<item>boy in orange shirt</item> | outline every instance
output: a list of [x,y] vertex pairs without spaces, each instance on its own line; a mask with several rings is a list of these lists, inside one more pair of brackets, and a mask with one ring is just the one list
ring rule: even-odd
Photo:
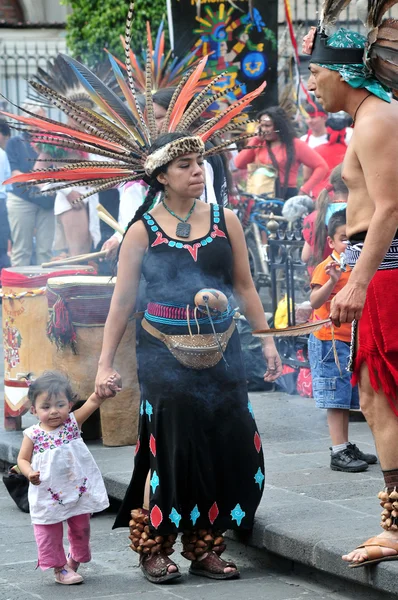
[[[351,375],[346,369],[350,353],[351,331],[351,324],[344,324],[334,330],[335,346],[340,365],[340,371],[334,356],[331,327],[324,327],[310,335],[308,347],[313,384],[313,392],[317,407],[326,408],[328,425],[332,443],[331,454],[331,470],[353,472],[365,471],[369,465],[377,462],[377,457],[360,451],[356,445],[350,443],[348,438],[349,410],[359,408],[359,397],[357,387],[351,387]],[[330,301],[346,284],[349,278],[351,269],[343,266],[342,257],[346,243],[346,211],[342,210],[335,213],[330,219],[328,225],[328,244],[332,251],[331,255],[316,267],[312,276],[310,301],[314,312],[314,320],[323,320],[330,316]]]

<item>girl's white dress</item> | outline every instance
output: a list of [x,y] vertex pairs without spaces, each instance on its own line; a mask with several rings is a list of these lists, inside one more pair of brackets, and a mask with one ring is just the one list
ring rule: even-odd
[[66,422],[53,431],[46,431],[37,424],[24,430],[24,434],[30,438],[34,445],[32,460],[32,467],[35,471],[39,471],[41,483],[37,486],[30,484],[28,494],[31,519],[33,524],[52,524],[60,522],[74,516],[102,511],[110,505],[101,473],[93,457],[81,437],[80,431],[74,414],[71,412]]

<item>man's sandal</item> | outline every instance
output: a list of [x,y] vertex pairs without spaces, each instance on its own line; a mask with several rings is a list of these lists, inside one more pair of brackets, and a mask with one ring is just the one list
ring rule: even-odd
[[[194,575],[206,577],[211,579],[224,580],[241,577],[236,565],[232,562],[223,560],[214,551],[210,551],[205,558],[201,560],[193,561],[190,566],[189,573]],[[232,568],[236,570],[225,573],[224,568]]]
[[[368,556],[368,558],[360,562],[351,562],[348,566],[352,568],[364,567],[370,565],[374,565],[381,562],[398,560],[398,541],[393,541],[392,539],[376,537],[372,537],[355,549],[365,548]],[[383,547],[389,548],[396,551],[397,555],[389,555],[387,556],[383,554],[381,548]]]
[[169,572],[168,569],[171,566],[178,567],[169,557],[161,553],[146,556],[142,556],[140,560],[140,566],[143,573],[147,580],[156,584],[167,583],[172,580],[180,578],[181,574],[178,570],[174,572]]

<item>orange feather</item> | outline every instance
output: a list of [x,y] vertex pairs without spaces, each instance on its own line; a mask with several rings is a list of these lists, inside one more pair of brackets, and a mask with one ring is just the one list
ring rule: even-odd
[[260,95],[266,86],[267,84],[265,80],[261,85],[252,92],[248,93],[244,98],[235,102],[228,108],[221,112],[220,117],[215,125],[212,126],[209,130],[202,134],[200,136],[204,142],[214,133],[219,130],[224,126],[228,124],[235,116],[241,112],[243,108],[250,104],[256,97]]
[[198,83],[208,60],[208,56],[204,56],[200,61],[188,79],[181,92],[170,115],[169,130],[170,132],[174,131],[182,116],[187,105],[198,88]]

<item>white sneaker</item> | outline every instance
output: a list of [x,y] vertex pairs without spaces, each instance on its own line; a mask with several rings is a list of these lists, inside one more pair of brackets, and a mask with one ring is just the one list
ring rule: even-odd
[[61,584],[68,585],[78,584],[83,582],[83,577],[75,572],[66,564],[61,568],[54,568],[55,580],[56,582]]

